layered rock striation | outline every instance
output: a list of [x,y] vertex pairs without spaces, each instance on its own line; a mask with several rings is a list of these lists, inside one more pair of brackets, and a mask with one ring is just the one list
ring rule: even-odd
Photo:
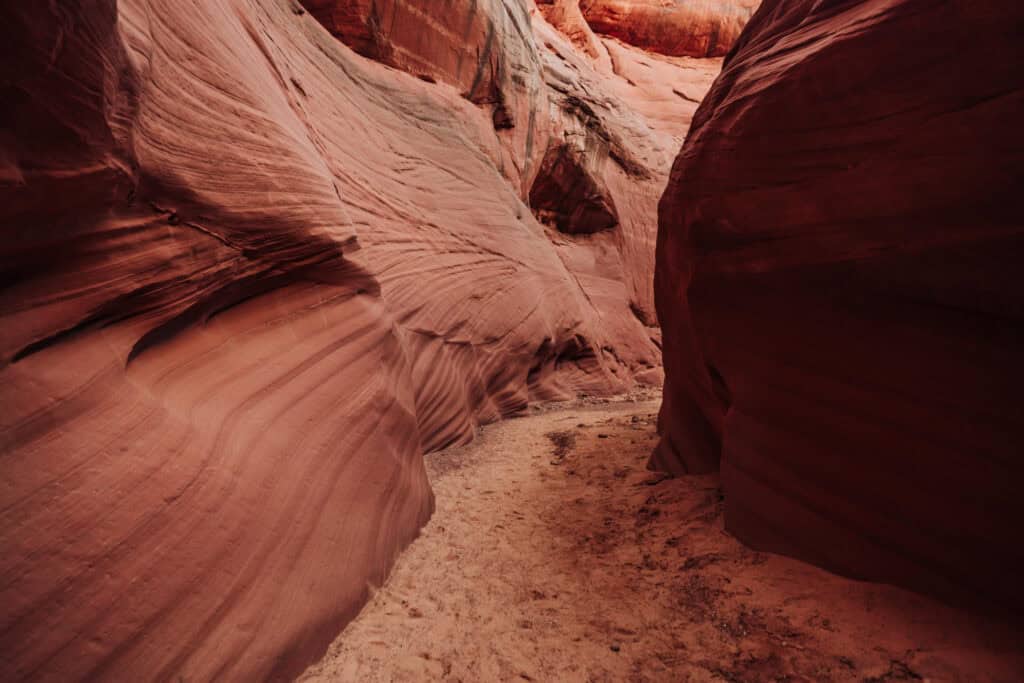
[[960,600],[1022,607],[1024,596],[1016,571],[1023,561],[1019,523],[1024,511],[1017,489],[1024,476],[1019,388],[1024,380],[1024,284],[1018,265],[1024,254],[1024,138],[1018,120],[1024,104],[1020,5],[1012,2],[956,3],[890,0],[870,3],[782,0],[763,4],[747,26],[694,120],[660,206],[656,296],[664,333],[666,382],[662,421],[664,436],[653,464],[670,472],[704,471],[721,466],[728,530],[757,548],[790,554],[855,577],[890,582]]
[[716,57],[726,55],[761,0],[580,0],[578,5],[587,24],[596,32],[614,37],[637,47],[671,56]]
[[[3,679],[287,680],[322,653],[433,510],[421,454],[470,439],[480,424],[523,411],[529,401],[617,391],[662,379],[652,290],[655,210],[673,155],[719,62],[660,57],[545,17],[521,2],[451,2],[441,17],[423,2],[288,2],[273,0],[69,0],[58,3],[9,3],[0,9],[2,110],[0,117],[0,491],[0,642]],[[538,222],[534,213],[569,217],[566,231]]]

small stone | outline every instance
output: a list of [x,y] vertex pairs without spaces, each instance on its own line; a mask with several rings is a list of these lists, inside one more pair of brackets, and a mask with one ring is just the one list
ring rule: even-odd
[[610,649],[614,652],[619,652],[621,648],[620,644],[618,643],[612,643],[610,647]]

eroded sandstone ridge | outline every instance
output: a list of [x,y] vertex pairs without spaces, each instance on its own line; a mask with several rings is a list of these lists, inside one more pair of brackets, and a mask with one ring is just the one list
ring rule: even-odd
[[588,25],[595,31],[616,37],[630,44],[667,55],[705,57],[722,56],[727,53],[761,0],[581,0],[578,4]]
[[[478,424],[521,411],[529,400],[617,390],[661,379],[652,286],[656,208],[674,152],[720,62],[661,57],[594,35],[566,1],[550,19],[519,0],[449,2],[440,14],[426,2],[288,2],[284,0],[66,0],[4,4],[0,10],[2,117],[0,145],[0,506],[0,670],[4,679],[249,680],[290,678],[324,650],[432,511],[421,453],[471,439]],[[312,14],[360,53],[343,46]]]
[[957,599],[988,600],[1020,608],[1024,602],[1020,575],[1024,425],[1019,394],[1024,378],[1024,283],[1019,266],[1024,255],[1024,134],[1019,122],[1024,106],[1024,11],[1017,2],[824,2],[781,0],[764,4],[751,20],[697,114],[661,204],[656,289],[664,336],[667,382],[662,416],[664,437],[654,463],[672,471],[705,471],[721,464],[728,530],[757,548],[787,553],[853,576],[892,582]]

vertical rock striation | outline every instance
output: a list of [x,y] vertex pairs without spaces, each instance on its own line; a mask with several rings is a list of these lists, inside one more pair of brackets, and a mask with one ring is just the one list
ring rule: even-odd
[[1024,256],[1024,136],[1018,120],[1024,108],[1024,12],[1016,2],[943,2],[899,0],[866,3],[780,0],[765,3],[751,20],[697,114],[660,205],[656,293],[664,334],[666,389],[662,417],[664,437],[652,464],[674,472],[705,471],[721,464],[728,529],[754,547],[790,554],[852,576],[891,582],[957,599],[1024,606],[1017,568],[1022,564],[1019,485],[1024,479],[1019,388],[1024,381],[1024,284],[1018,263]]

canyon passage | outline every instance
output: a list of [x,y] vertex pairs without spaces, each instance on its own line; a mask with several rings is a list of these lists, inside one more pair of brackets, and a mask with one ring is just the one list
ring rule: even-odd
[[0,4],[0,679],[16,681],[565,680],[1022,680],[1024,418],[1017,389],[1024,383],[1024,190],[1024,11],[1016,2],[907,0],[66,0]]
[[844,579],[799,561],[749,549],[725,531],[723,490],[717,473],[673,479],[645,468],[658,437],[654,426],[661,396],[653,392],[612,399],[586,399],[533,411],[529,416],[487,426],[473,444],[427,456],[427,472],[437,497],[437,509],[417,540],[403,553],[389,579],[319,661],[298,679],[307,683],[335,681],[781,681],[1016,680],[1024,664],[1018,631],[895,587]]

